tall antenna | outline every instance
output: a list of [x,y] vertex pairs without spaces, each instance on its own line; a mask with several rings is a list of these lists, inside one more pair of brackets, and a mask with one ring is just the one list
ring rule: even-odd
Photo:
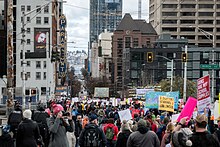
[[139,0],[138,3],[138,19],[141,19],[141,0]]

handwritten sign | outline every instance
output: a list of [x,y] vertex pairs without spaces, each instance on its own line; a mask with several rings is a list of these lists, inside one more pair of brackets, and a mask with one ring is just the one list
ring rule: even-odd
[[197,104],[198,110],[199,112],[203,112],[205,108],[210,108],[211,104],[210,91],[210,76],[208,75],[206,76],[205,76],[197,80],[197,101],[198,99]]
[[170,112],[174,112],[174,98],[172,98],[164,96],[159,96],[159,110],[169,111]]
[[194,111],[195,106],[196,108],[197,100],[195,98],[191,97],[189,97],[186,103],[179,116],[177,120],[179,122],[181,118],[187,117],[187,120],[190,120]]
[[127,110],[123,110],[118,112],[121,122],[124,120],[131,120],[132,118],[131,114],[129,109],[125,109]]

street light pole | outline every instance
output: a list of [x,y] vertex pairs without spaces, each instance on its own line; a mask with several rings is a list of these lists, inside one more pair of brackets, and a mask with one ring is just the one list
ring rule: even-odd
[[[202,32],[203,35],[207,37],[206,38],[212,42],[212,65],[214,65],[215,59],[214,51],[215,45],[215,41],[214,34],[212,34],[198,27],[195,27],[201,32]],[[214,103],[214,95],[215,97],[214,92],[214,68],[212,68],[212,76],[211,74],[212,81],[211,86],[212,84],[211,91],[211,102]],[[209,37],[212,36],[212,39]]]
[[[183,101],[186,102],[186,93],[187,79],[187,62],[185,62],[184,65],[184,81],[183,94]],[[187,45],[185,45],[185,52],[187,55]]]

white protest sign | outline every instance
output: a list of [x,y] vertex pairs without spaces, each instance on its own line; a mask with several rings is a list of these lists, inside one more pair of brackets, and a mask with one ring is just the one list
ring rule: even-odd
[[180,114],[173,114],[172,117],[171,121],[172,123],[176,123],[178,118]]
[[124,120],[131,120],[132,118],[131,114],[129,109],[125,109],[127,110],[123,110],[118,112],[121,122]]

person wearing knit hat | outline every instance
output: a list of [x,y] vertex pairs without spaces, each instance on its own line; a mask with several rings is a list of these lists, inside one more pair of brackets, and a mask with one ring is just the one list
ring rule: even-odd
[[43,141],[42,140],[38,126],[36,122],[32,120],[31,119],[32,114],[31,110],[28,109],[23,112],[23,117],[24,117],[23,121],[19,124],[17,132],[16,141],[16,147],[37,147],[39,145],[44,145]]
[[28,109],[23,112],[23,117],[29,119],[31,119],[32,115],[32,114],[31,110]]
[[52,116],[48,119],[47,118],[47,123],[49,130],[53,135],[50,135],[50,139],[49,146],[47,147],[69,147],[69,143],[67,137],[66,132],[73,132],[73,126],[72,115],[71,117],[70,112],[68,116],[63,116],[63,112],[62,111],[64,110],[62,106],[59,104],[55,104],[51,107],[53,108],[53,112]]
[[158,138],[155,132],[151,131],[149,127],[150,127],[150,123],[146,120],[140,119],[137,124],[138,128],[137,131],[134,132],[130,134],[130,135],[127,142],[127,147],[135,147],[133,146],[138,147],[160,147],[160,143]]
[[124,120],[122,121],[121,130],[118,135],[118,138],[116,143],[116,147],[126,147],[127,145],[126,146],[128,138],[132,132],[131,133],[129,125],[126,120]]

